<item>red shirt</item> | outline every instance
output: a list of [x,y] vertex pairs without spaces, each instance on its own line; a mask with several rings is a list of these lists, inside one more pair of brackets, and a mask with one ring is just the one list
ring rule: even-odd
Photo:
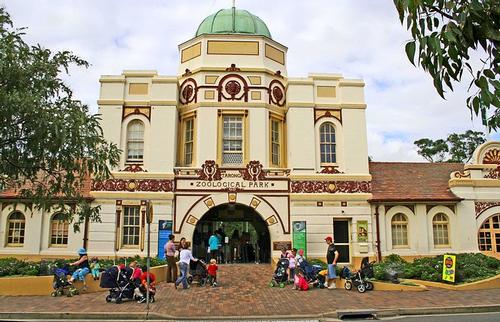
[[143,272],[141,276],[141,281],[143,282],[147,282],[147,277],[149,274],[150,282],[151,283],[155,281],[155,275],[153,273]]
[[216,276],[216,273],[218,269],[218,266],[215,264],[209,264],[207,268],[208,272],[208,274],[212,276]]

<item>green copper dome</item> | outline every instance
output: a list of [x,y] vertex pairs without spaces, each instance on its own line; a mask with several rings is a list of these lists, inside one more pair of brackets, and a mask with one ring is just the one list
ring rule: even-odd
[[238,10],[234,8],[230,9],[222,9],[204,19],[197,29],[196,36],[204,34],[243,34],[260,35],[272,38],[268,28],[264,22],[258,17],[245,10]]

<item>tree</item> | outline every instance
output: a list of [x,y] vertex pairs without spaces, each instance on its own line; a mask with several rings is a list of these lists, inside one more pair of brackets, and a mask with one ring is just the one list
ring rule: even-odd
[[82,191],[88,186],[91,175],[98,179],[105,179],[111,174],[108,165],[115,166],[119,159],[120,151],[116,145],[107,143],[103,138],[98,115],[90,115],[88,106],[73,98],[73,92],[60,76],[68,73],[68,68],[73,65],[87,67],[88,63],[68,51],[54,52],[39,45],[30,46],[23,41],[24,28],[15,29],[9,15],[4,8],[0,8],[0,188],[16,189],[22,198],[30,201],[39,209],[47,210],[54,209],[64,212],[76,231],[86,218],[99,222],[99,207],[92,207]]
[[469,161],[477,147],[486,141],[484,133],[470,130],[469,130],[464,133],[460,134],[453,133],[449,135],[446,140],[441,139],[433,140],[425,138],[415,141],[414,143],[418,148],[418,154],[425,158],[428,162],[448,162],[465,163]]
[[[440,96],[444,98],[444,85],[453,91],[453,82],[461,82],[464,70],[468,71],[473,78],[468,89],[473,94],[465,100],[472,115],[480,116],[484,125],[490,130],[500,129],[500,83],[499,79],[500,65],[500,57],[498,46],[500,39],[500,0],[394,0],[402,24],[406,23],[407,29],[411,31],[413,40],[407,43],[405,49],[409,60],[415,65],[421,65],[424,70],[432,76],[435,88]],[[475,50],[477,54],[481,56],[479,68],[474,67],[469,50]]]

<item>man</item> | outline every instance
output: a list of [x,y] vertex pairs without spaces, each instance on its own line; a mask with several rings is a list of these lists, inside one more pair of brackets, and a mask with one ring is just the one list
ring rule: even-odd
[[329,289],[335,289],[336,287],[336,283],[335,285],[337,275],[336,274],[336,265],[339,257],[339,253],[336,248],[333,242],[333,238],[329,236],[325,238],[325,240],[328,246],[327,252],[327,256],[328,272],[327,281],[325,282],[325,286]]
[[165,244],[164,248],[165,254],[167,261],[167,271],[166,282],[169,283],[174,283],[177,278],[177,268],[175,256],[176,249],[175,244],[175,236],[171,234],[169,236],[169,241]]

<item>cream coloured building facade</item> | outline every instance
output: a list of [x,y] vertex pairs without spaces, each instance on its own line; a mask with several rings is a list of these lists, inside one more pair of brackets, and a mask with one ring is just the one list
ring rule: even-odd
[[[150,237],[154,254],[161,238],[160,225],[167,223],[174,235],[185,237],[193,243],[199,256],[204,256],[206,235],[217,228],[225,228],[229,241],[235,227],[239,227],[239,245],[248,245],[247,260],[266,261],[279,256],[281,247],[297,247],[294,236],[306,236],[305,245],[309,257],[325,257],[325,236],[334,236],[341,253],[341,262],[355,264],[364,256],[374,257],[397,253],[408,258],[450,252],[484,252],[496,256],[500,255],[500,142],[489,142],[478,148],[470,165],[457,164],[385,163],[368,161],[364,84],[363,80],[349,79],[340,74],[311,74],[302,78],[289,77],[287,71],[287,47],[274,40],[263,21],[246,11],[233,9],[218,11],[201,22],[195,37],[179,45],[180,61],[177,75],[163,76],[152,70],[125,71],[120,75],[105,75],[100,78],[99,110],[106,139],[120,146],[124,152],[119,166],[113,170],[113,178],[103,182],[93,181],[90,193],[93,205],[101,205],[101,223],[88,223],[81,233],[74,233],[52,213],[41,213],[14,206],[21,201],[6,192],[1,194],[0,255],[43,257],[70,255],[85,242],[90,254],[98,256],[120,256],[145,255],[147,239],[146,204],[151,200],[154,211]],[[226,247],[232,249],[231,240]]]

